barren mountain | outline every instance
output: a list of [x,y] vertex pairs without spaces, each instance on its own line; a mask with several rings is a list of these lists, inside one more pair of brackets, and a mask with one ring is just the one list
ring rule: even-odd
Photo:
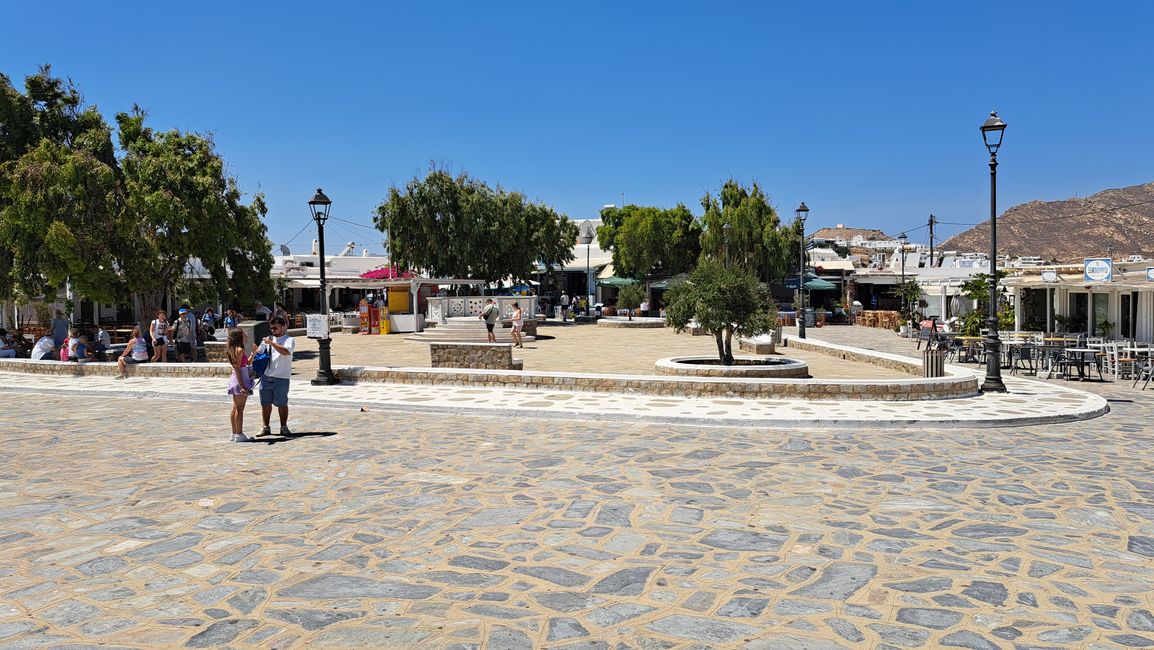
[[[1104,255],[1111,249],[1115,259],[1134,254],[1154,257],[1154,182],[1122,188],[1105,190],[1088,197],[1046,202],[1034,201],[1012,207],[998,217],[997,229],[999,254],[1034,256],[1061,262],[1079,262],[1086,257]],[[945,241],[939,249],[963,252],[989,252],[989,225],[987,221]]]

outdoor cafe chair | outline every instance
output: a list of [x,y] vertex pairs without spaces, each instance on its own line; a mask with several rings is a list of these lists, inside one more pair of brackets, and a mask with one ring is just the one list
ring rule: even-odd
[[1032,374],[1037,375],[1037,367],[1035,364],[1035,347],[1031,344],[1012,345],[1009,349],[1011,359],[1010,368],[1011,374],[1015,374],[1019,369],[1024,370],[1028,369]]
[[1134,381],[1131,387],[1136,387],[1139,380],[1144,380],[1143,389],[1141,390],[1145,390],[1151,379],[1152,374],[1154,374],[1154,360],[1148,357],[1145,361],[1143,365],[1134,372]]

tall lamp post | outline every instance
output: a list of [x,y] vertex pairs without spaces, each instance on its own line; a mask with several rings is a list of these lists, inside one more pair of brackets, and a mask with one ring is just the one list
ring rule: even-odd
[[730,254],[730,233],[732,229],[732,225],[727,222],[722,227],[723,235],[724,257],[724,261],[727,266],[731,263]]
[[996,112],[991,112],[989,117],[980,127],[984,143],[990,154],[989,164],[990,174],[990,244],[988,306],[986,350],[987,371],[981,390],[985,392],[1007,392],[1001,376],[1001,343],[999,338],[997,310],[998,300],[996,268],[997,252],[996,227],[996,173],[997,165],[996,154],[1001,145],[1006,124],[997,116]]
[[[584,221],[578,239],[578,243],[586,245],[587,253],[586,288],[586,295],[591,296],[593,292],[592,287],[590,260],[590,249],[594,236],[592,224],[590,221]],[[592,307],[592,302],[590,299],[590,307]]]
[[800,339],[806,339],[805,316],[805,291],[804,287],[805,253],[805,223],[809,209],[803,201],[796,210],[795,214],[801,229],[799,253],[799,298],[798,325],[798,335]]
[[903,232],[898,236],[899,244],[899,253],[901,261],[901,281],[899,293],[901,315],[904,320],[906,313],[906,300],[905,287],[906,283],[905,274],[905,253],[908,240],[907,234]]
[[319,366],[316,377],[310,382],[314,385],[331,385],[341,383],[333,372],[331,366],[330,346],[331,340],[327,333],[328,306],[327,289],[325,271],[324,226],[328,218],[331,205],[331,201],[319,187],[314,197],[308,202],[311,214],[318,227],[319,258],[318,263],[320,271],[320,289],[321,311],[326,323],[326,334],[324,338],[319,339]]

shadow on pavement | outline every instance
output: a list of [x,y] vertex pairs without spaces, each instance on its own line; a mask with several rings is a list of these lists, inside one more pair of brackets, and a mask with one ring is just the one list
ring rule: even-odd
[[264,443],[271,445],[311,437],[329,437],[337,435],[337,432],[295,432],[290,436],[267,436],[255,438],[255,442]]

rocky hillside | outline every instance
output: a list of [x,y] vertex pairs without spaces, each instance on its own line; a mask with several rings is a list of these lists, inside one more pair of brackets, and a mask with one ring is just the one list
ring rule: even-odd
[[[1135,253],[1154,258],[1154,182],[1122,188],[1105,190],[1089,197],[1047,202],[1035,201],[1013,206],[998,217],[998,245],[1000,254],[1036,256],[1061,262],[1079,262],[1085,257],[1103,255],[1112,247],[1114,259],[1119,259]],[[987,252],[989,245],[989,228],[986,222],[948,239],[940,246],[940,250],[956,250],[960,252]]]

